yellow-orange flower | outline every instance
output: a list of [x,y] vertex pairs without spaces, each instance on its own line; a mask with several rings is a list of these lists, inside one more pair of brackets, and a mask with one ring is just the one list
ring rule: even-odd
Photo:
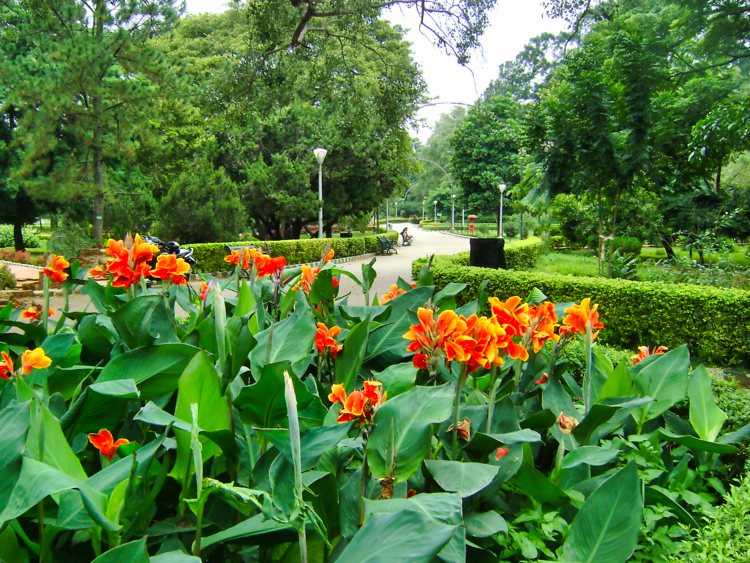
[[598,334],[598,330],[605,326],[599,320],[599,315],[597,310],[598,306],[597,303],[590,307],[590,298],[584,298],[580,304],[576,304],[564,310],[567,314],[563,321],[563,326],[560,330],[561,335],[571,332],[573,332],[585,335],[587,330],[587,325],[591,328],[592,342]]
[[540,351],[544,344],[548,340],[552,340],[556,342],[559,340],[559,335],[555,334],[555,329],[558,320],[555,311],[554,303],[547,301],[538,306],[534,305],[530,305],[529,309],[530,313],[530,323],[529,328],[532,346],[535,353]]
[[14,365],[9,355],[5,352],[0,352],[0,378],[7,380],[15,373]]
[[98,433],[89,433],[88,436],[89,441],[96,449],[100,451],[102,455],[111,461],[114,457],[119,447],[130,443],[128,439],[121,438],[115,441],[110,431],[106,429],[100,429]]
[[333,249],[330,249],[322,261],[324,265],[332,260],[333,260],[335,254]]
[[140,235],[136,235],[132,241],[129,234],[125,241],[109,239],[105,254],[111,257],[106,260],[106,269],[113,277],[112,286],[128,288],[150,274],[150,268],[149,263],[159,251],[157,247],[149,243],[144,243]]
[[420,323],[411,326],[408,332],[403,335],[405,339],[412,340],[406,349],[413,352],[421,352],[427,355],[431,360],[436,358],[436,355],[442,352],[448,361],[464,361],[466,357],[464,350],[456,341],[459,336],[463,335],[466,330],[466,322],[450,309],[440,313],[437,320],[434,319],[434,310],[425,308],[419,308],[417,314]]
[[64,257],[53,254],[52,253],[46,267],[42,270],[44,275],[59,283],[64,281],[68,278],[68,274],[63,271],[70,266],[69,262]]
[[26,375],[30,374],[33,369],[43,369],[49,367],[51,364],[51,359],[45,355],[43,348],[37,348],[33,350],[26,350],[22,355],[22,373]]
[[[30,307],[23,311],[20,316],[22,319],[35,320],[39,320],[42,315],[43,309],[40,305],[36,305],[38,306]],[[54,315],[56,311],[52,308],[48,308],[48,316],[50,317]]]
[[651,355],[656,355],[663,354],[669,349],[664,346],[660,346],[655,349],[651,352],[648,346],[639,346],[639,353],[632,356],[632,365],[635,365],[639,363],[647,357]]
[[386,398],[386,394],[382,392],[382,383],[372,380],[366,380],[363,385],[363,390],[356,390],[347,396],[343,385],[339,384],[334,384],[328,397],[332,404],[341,403],[342,407],[338,417],[337,422],[341,423],[353,420],[358,419],[360,424],[365,423],[371,423],[375,412],[379,406],[385,402]]
[[488,300],[493,314],[499,323],[510,336],[522,336],[528,328],[530,322],[529,305],[525,303],[521,303],[522,299],[516,295],[503,302],[496,297],[492,297]]
[[334,326],[329,329],[327,327],[324,323],[318,322],[315,340],[315,345],[321,355],[328,349],[334,358],[335,358],[342,349],[343,345],[337,345],[336,341],[336,337],[340,334],[341,330],[339,326]]
[[258,252],[258,251],[252,248],[246,248],[248,249],[236,250],[237,249],[231,251],[230,255],[225,256],[224,260],[229,263],[236,265],[242,264],[241,269],[248,270],[252,267],[251,261],[254,254]]
[[319,268],[302,265],[301,268],[301,274],[300,278],[298,282],[293,288],[293,290],[302,289],[303,293],[309,294],[313,283],[319,271]]
[[162,280],[169,280],[176,285],[187,285],[185,274],[189,273],[190,267],[184,259],[179,258],[172,254],[158,255],[156,267],[150,273],[151,276]]
[[106,277],[106,267],[103,265],[99,265],[89,269],[88,273],[88,277],[94,279],[100,279]]
[[384,304],[390,301],[401,294],[405,294],[406,292],[405,290],[398,287],[396,283],[391,284],[389,292],[386,293],[380,296],[380,304]]
[[473,372],[480,367],[487,368],[494,366],[499,366],[503,364],[503,360],[500,354],[500,344],[507,346],[509,342],[505,339],[506,333],[494,317],[490,318],[472,315],[465,320],[466,329],[463,334],[455,339],[464,352],[464,359],[467,363],[468,372]]

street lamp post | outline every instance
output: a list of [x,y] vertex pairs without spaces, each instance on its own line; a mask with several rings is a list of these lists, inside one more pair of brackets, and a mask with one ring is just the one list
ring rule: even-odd
[[451,217],[451,230],[454,231],[455,229],[455,199],[456,195],[452,193],[451,198],[452,198]]
[[500,192],[500,205],[499,212],[498,235],[499,238],[504,238],[503,227],[503,200],[504,192],[507,186],[503,182],[497,186]]
[[423,195],[422,202],[422,220],[424,220],[426,219],[425,210],[425,198]]
[[437,223],[437,210],[436,212],[437,202],[438,204],[437,200],[435,200],[433,201],[434,205],[434,222]]
[[323,238],[323,205],[322,182],[322,165],[327,153],[326,148],[316,148],[313,150],[316,160],[319,165],[318,190],[319,203],[318,226],[318,238]]

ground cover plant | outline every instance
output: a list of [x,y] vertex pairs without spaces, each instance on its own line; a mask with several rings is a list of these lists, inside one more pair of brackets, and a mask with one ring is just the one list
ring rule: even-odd
[[[726,415],[716,404],[706,369],[692,365],[687,347],[644,349],[614,366],[597,348],[598,335],[605,330],[594,302],[551,304],[540,291],[503,301],[485,294],[459,308],[455,303],[463,284],[451,284],[436,292],[427,267],[413,285],[400,280],[385,295],[368,298],[375,274],[371,261],[358,277],[335,266],[325,251],[317,267],[285,268],[285,260],[256,250],[229,254],[226,262],[249,267],[250,278],[206,279],[198,291],[183,282],[184,264],[168,256],[149,266],[156,249],[139,238],[108,242],[106,267],[89,273],[55,255],[45,269],[45,292],[54,284],[89,295],[96,310],[80,313],[50,311],[47,298],[41,308],[17,312],[9,305],[0,312],[0,418],[5,434],[0,449],[4,479],[0,491],[0,559],[58,561],[240,560],[245,561],[480,561],[546,559],[569,561],[656,560],[712,513],[739,468],[737,445],[750,436],[750,425],[723,432]],[[352,276],[368,296],[364,307],[337,300],[339,276]],[[582,379],[573,378],[563,351],[571,342],[581,342],[585,358]],[[687,415],[681,418],[674,408],[687,400]]]

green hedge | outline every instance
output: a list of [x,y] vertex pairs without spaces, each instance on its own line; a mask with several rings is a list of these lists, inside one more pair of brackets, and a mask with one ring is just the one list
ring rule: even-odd
[[678,562],[737,562],[750,560],[750,519],[748,515],[750,511],[750,472],[747,472],[740,484],[732,489],[725,499],[725,503],[717,508],[715,515],[706,525],[692,531],[690,538],[675,545],[674,550],[670,557],[669,561]]
[[[434,258],[432,270],[436,286],[442,287],[451,282],[466,283],[468,287],[457,297],[464,303],[476,298],[476,291],[482,280],[489,280],[488,290],[490,294],[504,299],[513,295],[526,296],[537,286],[555,303],[578,302],[587,296],[599,305],[600,317],[606,328],[601,332],[600,341],[611,346],[632,350],[641,345],[665,345],[671,348],[687,343],[693,356],[711,365],[728,365],[750,364],[750,340],[747,336],[747,329],[750,324],[750,291],[683,284],[667,284],[598,278],[587,278],[516,271],[466,267],[465,256],[454,257],[444,256]],[[416,274],[424,265],[424,260],[417,260],[412,266]]]
[[534,268],[539,257],[544,249],[544,242],[539,237],[530,237],[530,238],[518,241],[511,242],[505,246],[505,252],[506,262],[509,268],[513,270],[530,270]]
[[[321,253],[327,243],[333,249],[337,258],[366,254],[379,251],[380,247],[376,236],[324,239],[308,239],[273,241],[268,241],[271,257],[284,256],[289,264],[301,264],[320,261]],[[196,272],[215,272],[226,271],[230,269],[228,264],[224,259],[227,254],[225,246],[241,246],[256,245],[266,253],[266,242],[256,241],[251,242],[243,241],[239,242],[204,243],[183,245],[194,248],[194,257],[197,261]],[[396,245],[398,233],[391,231],[385,235]]]

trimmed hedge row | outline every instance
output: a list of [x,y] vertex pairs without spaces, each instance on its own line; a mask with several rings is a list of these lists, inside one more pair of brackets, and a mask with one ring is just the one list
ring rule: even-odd
[[[606,328],[601,332],[600,341],[611,346],[632,350],[641,345],[665,345],[671,348],[687,343],[693,356],[710,365],[728,365],[750,364],[750,339],[747,334],[750,323],[750,291],[683,284],[666,284],[599,278],[589,278],[467,267],[465,256],[436,256],[431,267],[436,286],[440,288],[451,282],[466,283],[468,287],[456,297],[463,303],[476,299],[476,290],[484,279],[489,280],[488,292],[502,299],[515,295],[525,297],[536,286],[555,303],[577,302],[586,297],[599,304],[600,318]],[[426,262],[422,259],[414,262],[413,269],[415,276]]]
[[733,487],[729,494],[725,498],[726,502],[717,508],[715,515],[709,522],[698,529],[692,531],[690,538],[675,545],[675,550],[671,555],[668,561],[677,562],[688,561],[692,562],[745,561],[749,559],[748,551],[750,544],[750,519],[747,515],[750,511],[750,472],[747,472],[738,486]]
[[511,242],[505,246],[505,252],[506,262],[509,268],[515,270],[532,270],[535,266],[538,259],[544,249],[544,243],[541,238],[535,237],[530,238],[518,241]]
[[[227,254],[225,246],[247,246],[254,245],[265,252],[268,252],[266,245],[270,248],[270,255],[274,257],[284,256],[289,264],[302,264],[316,262],[321,259],[321,253],[327,243],[333,249],[337,258],[373,253],[381,250],[376,236],[349,238],[284,240],[280,241],[249,241],[193,244],[187,245],[194,249],[194,257],[197,261],[196,272],[215,272],[226,271],[230,269],[229,264],[224,259]],[[395,245],[398,239],[398,233],[391,231],[384,235]]]

